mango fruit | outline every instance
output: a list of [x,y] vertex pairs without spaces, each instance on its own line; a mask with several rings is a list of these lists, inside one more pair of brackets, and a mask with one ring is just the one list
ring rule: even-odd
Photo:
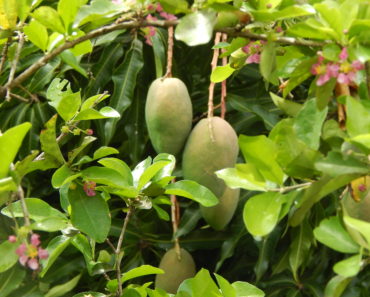
[[216,230],[220,230],[224,229],[226,225],[230,222],[234,214],[238,204],[240,191],[239,189],[232,189],[227,186],[223,194],[219,199],[219,203],[212,207],[207,207],[201,206],[201,212],[203,217],[206,221],[212,228]]
[[214,172],[224,168],[234,167],[237,157],[239,149],[237,136],[234,130],[228,122],[218,117],[213,117],[209,119],[208,118],[200,120],[190,134],[184,149],[182,165],[183,175],[184,179],[194,180],[195,181],[211,190],[217,197],[221,197],[225,191],[226,185],[223,180],[218,178]]
[[184,149],[182,166],[184,179],[194,180],[195,181],[211,190],[219,199],[219,204],[213,207],[201,207],[202,214],[207,223],[216,230],[220,230],[224,228],[232,218],[237,206],[239,198],[239,190],[228,188],[222,179],[216,176],[215,171],[225,168],[234,167],[239,151],[237,135],[229,123],[219,117],[212,117],[212,118],[202,119],[194,128],[190,134]]
[[172,248],[165,253],[160,262],[159,267],[160,269],[164,270],[165,274],[157,274],[155,281],[155,287],[160,288],[172,294],[176,293],[180,285],[184,280],[195,276],[196,272],[196,267],[193,259],[190,253],[185,250],[181,248],[180,250],[181,260],[178,259],[175,248]]
[[180,80],[176,78],[157,78],[151,85],[148,92],[145,109],[145,117],[150,139],[154,148],[157,153],[167,153],[177,155],[182,149],[191,129],[192,123],[192,103],[185,84]]

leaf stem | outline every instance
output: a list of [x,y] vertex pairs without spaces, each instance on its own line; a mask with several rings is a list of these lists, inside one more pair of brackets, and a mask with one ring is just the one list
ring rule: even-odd
[[289,186],[278,188],[273,189],[269,189],[268,191],[275,192],[285,193],[296,189],[308,187],[308,186],[312,185],[312,182],[308,182],[306,183],[300,184]]
[[121,296],[122,294],[122,288],[121,273],[120,264],[121,266],[122,257],[120,257],[120,254],[122,246],[124,236],[130,219],[134,210],[134,206],[130,205],[126,216],[124,222],[118,241],[117,246],[115,250],[116,260],[116,269],[118,285],[117,291],[116,293],[117,297]]
[[20,200],[22,210],[25,222],[25,226],[30,226],[30,222],[28,209],[25,201],[23,188],[22,188],[20,184],[18,187],[17,194]]
[[[225,119],[226,109],[226,102],[227,90],[227,86],[226,81],[228,80],[226,79],[221,82],[221,118],[224,119]],[[227,42],[227,35],[226,33],[222,33],[222,42]],[[225,66],[227,65],[227,57],[223,57],[222,60],[222,65]],[[227,50],[223,49],[222,50],[221,52],[223,53]]]

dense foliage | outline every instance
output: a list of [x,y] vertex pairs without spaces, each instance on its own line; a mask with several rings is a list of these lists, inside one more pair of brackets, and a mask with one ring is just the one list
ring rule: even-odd
[[[362,0],[197,0],[193,1],[179,0],[0,0],[0,96],[0,296],[54,297],[61,296],[136,296],[163,297],[172,295],[152,285],[154,275],[164,273],[158,267],[165,252],[174,247],[178,257],[182,248],[190,253],[198,271],[196,275],[182,283],[174,297],[223,296],[227,297],[284,296],[369,297],[370,206],[370,158],[370,64],[370,3]],[[169,110],[153,116],[152,107],[145,109],[149,86],[155,79],[168,80],[172,76],[184,82],[179,97],[187,99],[186,88],[191,98],[192,110]],[[198,146],[207,138],[213,140],[197,155],[180,152],[189,132],[185,132],[173,153],[154,141],[158,133],[184,130],[190,122],[179,120],[184,114],[191,115],[193,127],[202,121],[204,138],[188,137]],[[227,186],[240,201],[227,211],[232,220],[225,226],[206,217],[207,209],[216,205]],[[226,119],[215,134],[235,129],[240,152],[236,165],[233,158],[216,170],[227,150],[219,149],[231,143],[230,132],[219,141],[210,131],[217,125],[213,114]],[[203,162],[214,180],[208,184],[191,171]],[[150,116],[156,120],[170,115],[176,118],[148,133]],[[154,96],[163,96],[161,88],[171,91],[175,86],[160,85]],[[216,174],[223,191],[217,193],[212,187]]]

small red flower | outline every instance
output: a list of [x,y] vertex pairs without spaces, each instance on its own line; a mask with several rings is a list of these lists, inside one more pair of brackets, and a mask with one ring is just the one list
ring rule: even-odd
[[30,269],[35,270],[36,270],[40,267],[39,262],[40,259],[45,259],[49,257],[47,250],[43,249],[38,246],[41,244],[39,235],[35,233],[31,235],[30,243],[26,242],[22,242],[16,250],[16,253],[19,257],[19,261],[21,265],[25,266],[27,265]]
[[96,186],[96,183],[92,181],[86,181],[83,186],[83,188],[87,196],[95,196],[96,194],[95,190]]
[[12,243],[15,243],[17,241],[17,237],[15,235],[11,235],[8,237],[8,241]]

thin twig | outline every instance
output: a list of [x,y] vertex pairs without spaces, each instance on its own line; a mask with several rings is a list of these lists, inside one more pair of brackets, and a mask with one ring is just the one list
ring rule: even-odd
[[[345,105],[342,104],[338,102],[337,107],[338,105],[338,109],[337,111],[338,115],[338,119],[339,125],[342,130],[345,130],[346,128],[345,121],[346,123],[346,112]],[[349,86],[345,84],[337,83],[335,87],[335,91],[337,98],[343,95],[350,95],[350,91]]]
[[19,38],[17,47],[14,59],[13,59],[8,80],[6,89],[7,89],[6,101],[10,101],[11,96],[10,95],[11,86],[10,86],[14,78],[16,70],[20,56],[24,43],[24,34],[23,32],[19,32],[18,34]]
[[106,240],[106,241],[109,246],[110,246],[114,253],[116,250],[116,249],[112,243],[109,239],[108,237]]
[[165,77],[172,77],[172,65],[173,55],[174,37],[174,30],[173,26],[169,26],[171,27],[168,27],[168,40],[167,59],[167,65]]
[[12,36],[8,37],[7,42],[4,44],[1,55],[0,68],[0,76],[2,72],[4,67],[8,51],[9,46],[12,40]]
[[25,221],[25,226],[30,226],[30,221],[28,209],[25,201],[23,188],[19,184],[17,194],[20,200],[22,210],[24,219]]
[[24,102],[29,102],[29,100],[17,94],[15,94],[11,92],[9,92],[9,96],[17,99]]
[[[226,104],[227,88],[226,79],[221,82],[221,118],[223,119],[225,118],[226,110]],[[228,34],[224,33],[222,35],[222,42],[227,42],[227,35]],[[222,65],[225,66],[227,65],[227,58],[226,56],[222,58]],[[223,49],[220,51],[223,53],[227,50]]]
[[28,89],[21,85],[18,85],[17,87],[24,91],[26,93],[27,93],[28,96],[30,96],[31,100],[35,102],[39,102],[39,100],[37,96],[31,93]]
[[[165,20],[149,21],[139,21],[135,20],[116,24],[114,23],[94,30],[74,40],[66,42],[44,56],[24,71],[10,83],[0,88],[0,97],[4,96],[7,88],[12,88],[19,85],[49,61],[64,51],[73,47],[80,43],[106,34],[118,30],[132,28],[149,27],[147,26],[164,27],[175,26],[178,24],[178,20],[169,21]],[[320,47],[333,42],[329,41],[320,42],[302,39],[298,39],[290,37],[277,37],[273,40],[277,43],[291,45],[299,45],[315,47]],[[225,33],[233,37],[243,37],[258,40],[267,40],[268,36],[265,34],[258,34],[247,32],[243,32],[234,28],[224,28],[218,30],[218,32]]]
[[[200,116],[194,118],[192,121],[194,123],[198,122],[199,120],[207,116],[208,112],[209,111],[207,111],[203,112]],[[213,110],[216,110],[220,108],[221,106],[221,104],[217,104],[219,105],[215,105],[213,108]]]
[[306,182],[308,183],[299,184],[291,186],[289,186],[278,188],[272,189],[268,189],[268,191],[275,192],[285,193],[296,189],[308,187],[308,186],[312,185],[312,182]]
[[122,295],[122,288],[121,273],[120,264],[121,266],[122,257],[120,257],[120,254],[122,246],[124,236],[130,219],[134,210],[133,206],[130,205],[124,221],[124,223],[120,234],[115,252],[116,258],[116,270],[117,274],[118,288],[116,294],[118,297]]

